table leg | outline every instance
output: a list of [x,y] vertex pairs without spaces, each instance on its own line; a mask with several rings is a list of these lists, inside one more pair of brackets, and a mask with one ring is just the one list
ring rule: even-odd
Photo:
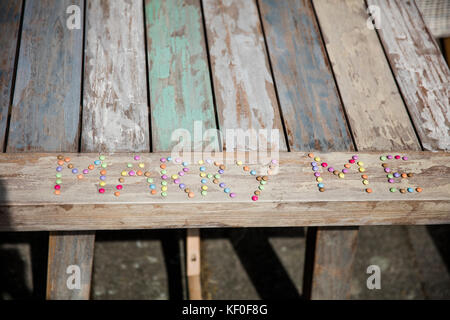
[[89,299],[90,293],[93,259],[95,236],[95,232],[51,232],[49,239],[49,245],[46,298],[49,300],[85,300]]
[[201,283],[200,272],[201,268],[200,261],[200,229],[187,229],[186,256],[187,271],[188,283],[189,295],[189,299],[194,300],[202,300]]
[[321,227],[319,228],[308,228],[307,235],[307,243],[305,263],[305,277],[303,295],[308,299],[347,299],[350,297],[351,277],[357,243],[358,227]]

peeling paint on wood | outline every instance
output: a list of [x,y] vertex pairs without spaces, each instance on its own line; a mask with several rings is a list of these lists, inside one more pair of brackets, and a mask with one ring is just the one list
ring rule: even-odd
[[[256,5],[253,0],[249,1],[227,0],[228,1],[204,0],[203,3],[213,76],[220,130],[225,134],[227,129],[279,129],[279,150],[286,150],[286,143],[280,117],[279,109],[272,77],[270,70]],[[270,131],[268,135],[258,134],[262,146],[268,143],[270,148],[274,149],[277,142],[270,142]],[[245,150],[250,147],[242,143],[237,143],[234,149]]]
[[428,30],[414,1],[408,0],[393,1],[379,0],[368,0],[368,5],[374,5],[379,7],[382,26],[378,31],[388,58],[414,123],[423,146],[427,150],[450,150],[450,73],[449,68],[437,44]]
[[30,0],[25,2],[23,25],[13,102],[7,149],[8,152],[31,151],[57,151],[61,150],[72,151],[77,150],[79,129],[82,44],[83,30],[79,29],[69,30],[66,26],[66,8],[73,4],[78,5],[83,12],[83,1],[61,0]]
[[369,17],[366,11],[364,0],[348,0],[342,1],[320,0],[313,1],[328,53],[355,141],[358,150],[405,149],[419,150],[420,146],[391,72],[375,30],[367,28],[366,22]]
[[260,0],[261,14],[280,101],[291,150],[349,150],[353,146],[335,84],[310,1],[306,0]]
[[201,128],[203,133],[207,130],[216,127],[211,85],[205,45],[204,32],[199,0],[186,0],[152,1],[148,0],[146,4],[147,39],[152,126],[153,151],[169,151],[178,141],[172,141],[172,133],[177,129],[186,129],[193,139],[195,121],[201,121]]
[[100,1],[88,0],[87,4],[86,21],[86,47],[84,85],[83,120],[82,151],[146,151],[150,149],[145,56],[143,9],[142,3],[134,1]]

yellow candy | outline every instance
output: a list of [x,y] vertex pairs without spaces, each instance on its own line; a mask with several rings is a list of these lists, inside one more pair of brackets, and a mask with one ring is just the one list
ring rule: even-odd
[[127,171],[122,171],[121,174],[122,176],[126,176],[128,174]]
[[243,164],[242,161],[237,161],[238,162],[236,162],[238,166],[239,164],[239,166]]
[[318,182],[322,182],[323,180],[323,178],[321,177],[317,177],[316,181]]
[[201,173],[200,174],[201,177],[206,177],[206,173],[203,172]]
[[139,168],[144,168],[145,167],[144,163],[139,163],[138,167],[139,165]]
[[321,161],[320,160],[320,157],[316,157],[313,159],[317,162]]
[[102,181],[98,184],[102,187],[106,185],[107,184],[103,181]]
[[172,179],[174,179],[174,180],[178,178],[178,175],[174,174],[173,176],[172,174]]
[[357,163],[359,166],[363,166],[365,164],[363,162],[359,161]]
[[205,191],[209,188],[205,185],[204,185],[200,188]]
[[340,177],[338,178],[344,178],[345,176],[345,174],[341,172],[341,174],[340,172],[338,176]]
[[199,164],[201,165],[205,162],[203,160],[199,160],[198,163]]
[[161,189],[161,191],[167,191],[167,186],[162,186]]
[[363,180],[363,184],[365,185],[369,184],[369,181],[367,180]]
[[360,172],[365,172],[365,168],[361,167],[359,169]]

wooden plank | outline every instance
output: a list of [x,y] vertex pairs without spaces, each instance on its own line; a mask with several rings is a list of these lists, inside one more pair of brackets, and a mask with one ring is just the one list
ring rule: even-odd
[[[46,298],[50,300],[58,299],[71,300],[81,300],[88,299],[90,295],[92,266],[93,261],[94,243],[95,235],[91,232],[53,232],[49,239],[48,265],[47,290]],[[69,290],[69,286],[75,288]],[[57,259],[63,259],[58,261]]]
[[[450,183],[446,176],[449,171],[449,153],[411,152],[408,161],[388,162],[392,169],[401,172],[413,173],[413,177],[391,184],[387,182],[386,174],[381,166],[380,153],[359,153],[360,161],[364,162],[372,193],[366,193],[360,173],[348,173],[343,180],[330,173],[323,173],[326,192],[319,192],[311,170],[310,159],[305,154],[293,152],[280,153],[280,163],[277,174],[270,177],[258,201],[252,201],[251,197],[258,184],[254,177],[237,165],[233,165],[234,154],[226,154],[224,161],[220,153],[210,160],[224,162],[228,168],[221,179],[237,194],[233,199],[217,185],[209,183],[208,195],[204,196],[199,195],[201,183],[198,175],[200,164],[189,165],[190,173],[183,176],[182,181],[198,195],[191,199],[174,183],[170,181],[167,196],[151,195],[148,182],[143,177],[127,178],[123,185],[123,190],[119,198],[114,195],[115,183],[105,186],[105,194],[98,193],[98,173],[92,172],[80,180],[66,169],[63,173],[60,196],[54,194],[55,154],[6,154],[1,156],[0,177],[5,189],[0,205],[9,213],[0,217],[0,230],[81,230],[235,226],[297,226],[395,224],[428,224],[449,222]],[[133,155],[127,154],[107,155],[108,172],[118,177]],[[159,170],[159,160],[164,154],[141,154],[141,161],[151,173]],[[332,165],[346,162],[352,153],[320,153],[320,157]],[[85,168],[96,158],[96,154],[69,154],[77,168]],[[388,190],[394,185],[398,190],[409,186],[413,189],[419,187],[424,191],[404,194]],[[248,161],[249,166],[258,172],[266,170],[266,166]],[[169,164],[168,173],[177,172],[181,166]],[[154,184],[159,186],[161,179],[155,176]],[[246,154],[238,154],[239,159],[245,159]]]
[[25,3],[23,26],[10,125],[7,152],[34,151],[73,151],[77,150],[79,129],[81,61],[82,55],[82,30],[69,30],[66,26],[66,9],[71,3],[83,8],[82,1],[40,1],[32,0]]
[[[324,1],[313,1],[314,6],[345,109],[356,145],[358,150],[393,150],[397,148],[419,150],[420,146],[385,58],[384,53],[374,30],[367,28],[368,14],[363,0],[352,0],[339,2],[328,0]],[[356,230],[349,229],[342,233],[342,240],[338,237],[331,241],[327,230],[318,230],[315,257],[313,287],[310,298],[317,299],[341,299],[348,298],[351,273],[349,261],[353,261],[355,254]],[[340,287],[328,281],[334,274],[341,275]],[[329,243],[342,243],[343,238],[348,240],[346,247],[336,250],[337,246],[331,247]],[[334,21],[341,21],[337,25]],[[334,266],[329,266],[330,261]]]
[[[213,0],[207,0],[203,3],[207,34],[219,123],[220,130],[225,134],[231,129],[256,130],[254,135],[258,140],[259,145],[264,147],[268,144],[269,149],[286,150],[286,144],[272,77],[269,65],[257,9],[255,1],[243,1],[233,0],[225,2],[220,2]],[[227,139],[224,143],[224,150],[257,150],[259,146],[246,144],[245,141],[237,141],[233,143]],[[271,142],[270,134],[266,130],[279,129],[279,138]]]
[[146,77],[143,18],[143,9],[141,3],[110,2],[106,1],[87,1],[87,24],[84,86],[82,151],[146,151],[150,148]]
[[[404,149],[419,150],[419,144],[398,90],[381,46],[375,31],[366,27],[366,22],[369,17],[363,0],[352,0],[337,2],[329,0],[313,1],[328,53],[349,121],[358,150],[384,150]],[[336,20],[342,23],[336,24]]]
[[369,0],[368,5],[377,6],[380,10],[380,17],[382,25],[378,32],[393,71],[423,146],[427,150],[450,150],[450,105],[449,101],[450,89],[450,71],[436,42],[428,30],[414,1],[401,1]]
[[[146,1],[146,18],[149,76],[152,119],[152,135],[153,151],[169,151],[179,140],[173,141],[172,133],[181,128],[188,131],[192,138],[197,137],[195,131],[201,129],[200,139],[207,130],[216,128],[215,116],[209,72],[200,2],[199,0],[173,0],[169,1]],[[189,295],[191,299],[201,299],[200,266],[200,245],[199,230],[192,229],[187,231],[187,244],[186,248]],[[216,132],[211,132],[210,138],[217,139]],[[193,255],[198,256],[194,262],[188,259]],[[206,147],[206,145],[192,145],[193,149],[199,147]],[[195,125],[196,120],[200,124],[196,130]],[[216,144],[213,148],[217,150],[220,145]]]
[[201,269],[201,265],[200,261],[201,257],[200,252],[200,234],[199,229],[187,229],[188,232],[186,242],[186,258],[187,272],[189,292],[189,300],[201,300],[202,298],[200,273]]
[[10,0],[0,2],[0,28],[2,31],[0,34],[0,46],[2,49],[0,53],[0,148],[4,148],[6,128],[8,115],[12,94],[13,77],[16,58],[16,53],[18,42],[19,29],[22,10],[22,1]]
[[280,102],[280,106],[283,113],[290,149],[297,150],[347,151],[353,149],[351,137],[347,127],[345,117],[327,57],[313,10],[311,2],[302,0],[284,1],[262,0],[260,4],[261,15]]
[[179,140],[172,141],[172,133],[177,129],[186,129],[192,136],[194,133],[194,121],[201,121],[200,130],[204,131],[216,127],[214,109],[205,43],[200,5],[199,0],[186,0],[154,1],[146,0],[147,39],[151,109],[152,115],[152,127],[153,151],[169,151]]
[[[282,1],[262,0],[260,4],[261,15],[275,78],[289,143],[291,150],[312,149],[326,151],[353,150],[354,148],[331,71],[313,9],[311,1]],[[329,230],[325,228],[308,228],[307,234],[303,297],[310,298],[313,290],[314,297],[329,298],[344,298],[348,292],[357,236],[357,228],[344,228]],[[314,271],[315,266],[324,266]],[[335,246],[328,251],[330,244]]]

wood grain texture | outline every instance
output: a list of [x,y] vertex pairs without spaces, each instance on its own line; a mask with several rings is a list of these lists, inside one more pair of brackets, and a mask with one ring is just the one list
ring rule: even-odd
[[82,150],[87,151],[146,151],[150,149],[145,56],[143,9],[142,3],[134,1],[87,1],[86,26],[86,45],[84,87]]
[[203,28],[202,18],[199,0],[186,0],[154,1],[148,0],[145,7],[146,13],[147,41],[152,124],[153,151],[169,151],[178,141],[177,137],[172,138],[173,132],[177,129],[187,130],[193,139],[195,121],[202,121],[199,127],[204,134],[207,129],[216,128],[213,100]]
[[288,142],[292,150],[299,150],[346,151],[352,149],[352,142],[340,101],[313,10],[311,2],[306,0],[283,1],[261,0],[260,5],[261,15],[273,70],[288,137]]
[[[209,131],[208,136],[212,143],[213,150],[219,150],[220,144],[217,140],[217,133],[210,129],[216,129],[215,115],[207,56],[200,0],[183,0],[157,1],[147,0],[145,4],[150,92],[152,128],[152,143],[153,151],[169,151],[178,141],[178,137],[171,137],[178,128],[190,134],[191,143],[193,139],[203,139],[205,133]],[[197,260],[190,262],[189,257],[186,266],[188,277],[188,286],[191,299],[201,299],[200,266],[200,241],[198,229],[187,230],[187,238],[186,253],[188,257],[196,254]],[[191,145],[191,150],[208,147],[202,143]],[[200,135],[195,132],[201,129]]]
[[0,30],[2,30],[0,34],[0,46],[2,49],[0,52],[0,149],[4,147],[6,129],[12,89],[14,69],[16,58],[16,50],[18,43],[19,30],[22,7],[22,1],[10,0],[0,1]]
[[366,11],[364,0],[347,0],[343,1],[323,0],[313,2],[328,53],[355,141],[358,150],[381,150],[406,149],[419,150],[419,145],[413,128],[381,46],[375,31],[368,28],[366,22],[369,17]]
[[[90,232],[53,232],[49,240],[49,247],[48,260],[49,258],[47,281],[47,289],[46,298],[49,300],[84,300],[90,297],[91,280],[94,246],[94,233]],[[67,283],[70,277],[77,275],[80,277],[80,288],[76,289],[68,289]],[[72,266],[79,267],[79,274],[69,267]]]
[[449,68],[435,40],[428,30],[414,1],[401,1],[369,0],[368,5],[379,6],[382,26],[378,31],[387,56],[423,146],[427,150],[450,150],[450,73]]
[[78,5],[83,11],[83,1],[30,0],[25,3],[22,33],[9,132],[7,151],[11,152],[30,151],[57,151],[61,150],[72,151],[77,150],[79,129],[82,44],[83,33],[81,29],[69,30],[66,26],[66,8],[70,5]]
[[314,254],[315,260],[312,282],[312,289],[309,298],[314,300],[325,299],[350,299],[351,276],[357,245],[358,227],[322,227],[317,229],[315,248]]
[[[276,148],[286,151],[286,144],[272,77],[265,48],[257,7],[254,1],[243,1],[233,0],[229,1],[205,0],[203,4],[213,77],[215,95],[220,129],[225,136],[228,129],[257,130],[263,130],[266,134],[259,132],[254,132],[262,147],[268,144],[268,148],[272,150]],[[227,140],[224,144],[224,150],[258,150],[257,146],[238,141],[231,146],[227,146]],[[275,141],[270,140],[270,129],[279,129],[279,139]]]
[[[280,165],[276,175],[272,175],[258,201],[254,202],[250,199],[258,183],[254,177],[243,171],[241,167],[227,161],[235,158],[227,154],[224,162],[229,167],[222,179],[237,195],[234,199],[227,196],[219,186],[209,183],[208,196],[200,197],[199,165],[190,165],[190,172],[181,179],[198,195],[191,200],[173,183],[169,183],[168,196],[150,195],[147,181],[140,177],[126,179],[120,198],[113,196],[115,183],[107,185],[105,194],[97,193],[98,175],[93,172],[80,181],[67,169],[63,172],[61,196],[53,195],[55,167],[55,155],[41,154],[5,154],[0,157],[0,176],[4,189],[0,203],[2,207],[8,208],[10,227],[5,224],[4,214],[0,218],[0,230],[78,230],[234,226],[309,226],[334,225],[405,224],[444,223],[449,221],[450,183],[446,175],[450,173],[449,153],[408,152],[410,160],[389,164],[400,172],[413,172],[414,178],[394,184],[397,188],[422,187],[424,192],[408,194],[392,193],[379,159],[380,153],[359,153],[360,160],[364,162],[373,193],[366,194],[358,172],[348,173],[343,180],[331,174],[323,174],[326,191],[322,193],[318,191],[308,158],[302,153],[288,152],[280,154]],[[117,177],[130,160],[131,154],[107,155],[108,173]],[[159,169],[159,159],[163,154],[141,154],[143,162],[152,173]],[[350,157],[352,153],[321,153],[321,158],[336,166]],[[95,158],[95,154],[71,154],[74,164],[83,169]],[[255,162],[248,162],[257,172],[263,168]],[[169,173],[179,171],[177,164],[167,168]],[[211,160],[220,161],[223,155],[219,153]],[[159,186],[160,178],[155,176],[155,184]],[[244,159],[245,154],[238,154],[239,158]]]

